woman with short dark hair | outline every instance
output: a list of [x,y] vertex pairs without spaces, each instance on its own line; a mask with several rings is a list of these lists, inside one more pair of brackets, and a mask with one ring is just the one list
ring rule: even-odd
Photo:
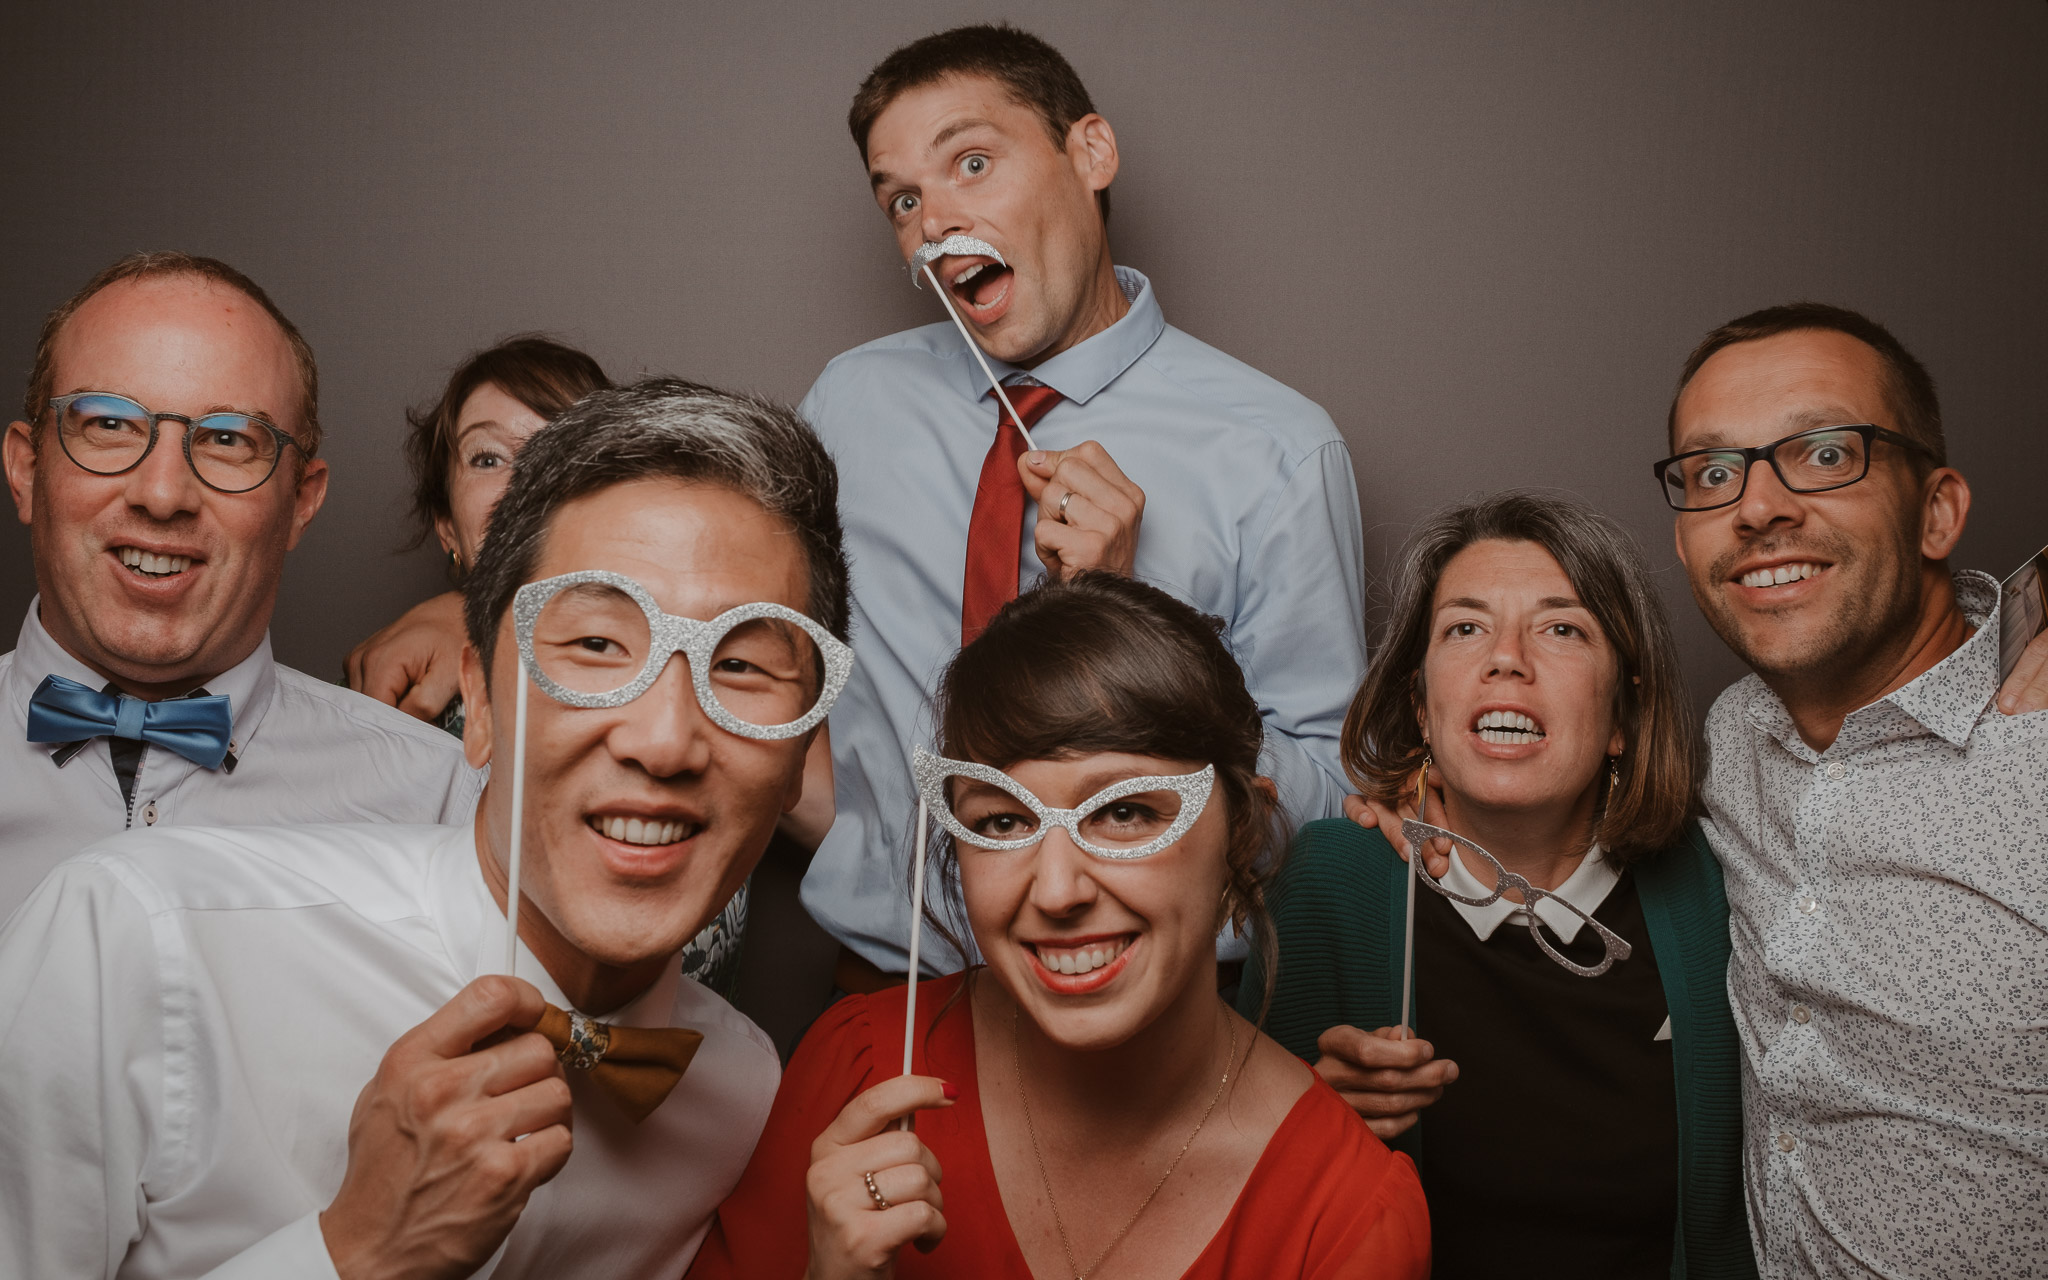
[[[949,887],[927,918],[983,963],[919,985],[915,1021],[907,1028],[907,988],[846,997],[820,1017],[791,1061],[752,1161],[691,1270],[694,1277],[968,1277],[1021,1280],[1034,1276],[1419,1280],[1427,1271],[1426,1214],[1409,1160],[1389,1152],[1328,1086],[1219,999],[1214,939],[1225,917],[1249,918],[1264,936],[1262,896],[1279,837],[1272,786],[1258,774],[1264,724],[1215,622],[1158,589],[1113,574],[1084,572],[1018,596],[957,656],[941,681],[937,743],[914,756],[921,795],[938,822],[927,883]],[[917,1073],[901,1075],[906,1042]]]
[[1245,992],[1275,982],[1266,1030],[1334,1082],[1379,1133],[1414,1152],[1431,1209],[1436,1276],[1754,1276],[1739,1167],[1740,1078],[1725,984],[1729,917],[1719,869],[1693,820],[1704,757],[1664,612],[1633,542],[1611,521],[1576,502],[1513,491],[1437,513],[1410,538],[1385,634],[1343,729],[1344,760],[1356,786],[1382,810],[1400,803],[1452,839],[1430,838],[1421,867],[1413,870],[1387,836],[1344,819],[1312,823],[1301,832],[1272,898],[1278,970],[1254,957]]

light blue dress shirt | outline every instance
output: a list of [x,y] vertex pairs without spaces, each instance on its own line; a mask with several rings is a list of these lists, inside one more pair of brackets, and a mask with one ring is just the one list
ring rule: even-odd
[[[1297,822],[1338,814],[1345,791],[1337,743],[1346,708],[1364,673],[1361,526],[1354,475],[1347,450],[1325,411],[1277,381],[1167,325],[1148,279],[1119,266],[1130,311],[1110,328],[1028,372],[992,360],[998,378],[1042,381],[1065,396],[1031,431],[1038,448],[1057,451],[1097,440],[1147,498],[1135,564],[1135,575],[1220,618],[1268,728],[1264,771],[1275,779],[1288,817]],[[967,533],[977,479],[996,430],[996,401],[956,328],[945,321],[868,343],[831,361],[801,406],[837,462],[854,597],[855,670],[831,717],[837,815],[802,884],[802,901],[813,917],[848,947],[888,972],[906,971],[910,913],[908,870],[916,801],[907,759],[913,743],[932,743],[931,689],[958,647]],[[1037,517],[1028,505],[1018,579],[1026,587],[1044,573],[1028,531]],[[958,966],[934,938],[923,954],[934,972]]]

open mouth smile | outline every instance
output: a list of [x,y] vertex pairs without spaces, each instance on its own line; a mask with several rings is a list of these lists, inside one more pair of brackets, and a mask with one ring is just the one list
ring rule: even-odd
[[948,274],[946,279],[947,289],[971,317],[981,319],[992,315],[1009,296],[1013,272],[1008,266],[985,257],[953,260],[967,264],[959,270]]
[[121,546],[114,549],[121,563],[131,571],[146,578],[157,579],[175,576],[186,572],[194,562],[193,556],[155,553],[132,546]]
[[1526,714],[1508,710],[1491,710],[1478,716],[1471,729],[1483,742],[1495,745],[1529,745],[1547,738],[1546,732],[1536,719]]
[[1070,941],[1023,943],[1023,948],[1032,961],[1032,968],[1042,985],[1057,994],[1070,995],[1090,994],[1104,988],[1126,969],[1137,938],[1135,933],[1104,935]]
[[593,831],[614,841],[639,847],[658,847],[677,844],[692,838],[703,829],[703,824],[676,820],[648,819],[615,815],[589,815],[585,822]]
[[1830,566],[1822,563],[1806,561],[1791,561],[1783,563],[1755,568],[1741,573],[1736,580],[1739,585],[1746,588],[1762,589],[1782,587],[1811,579],[1825,572]]

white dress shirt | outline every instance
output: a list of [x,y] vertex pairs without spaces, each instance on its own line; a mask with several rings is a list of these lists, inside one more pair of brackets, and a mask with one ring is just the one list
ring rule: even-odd
[[[484,884],[470,827],[353,824],[268,828],[163,828],[117,836],[77,855],[48,877],[0,932],[0,1276],[333,1280],[316,1217],[336,1193],[346,1166],[350,1110],[392,1042],[502,960],[504,919]],[[748,1161],[780,1078],[773,1046],[751,1021],[670,964],[655,987],[606,1019],[619,1024],[692,1026],[706,1037],[687,1073],[661,1107],[637,1127],[589,1080],[572,1071],[574,1150],[564,1170],[534,1193],[507,1242],[477,1276],[677,1280],[694,1256],[712,1214]],[[570,1006],[548,974],[522,949],[518,971],[558,1007]]]
[[[1567,879],[1549,892],[1590,915],[1596,911],[1619,881],[1619,875],[1597,844],[1591,847]],[[1528,908],[1503,896],[1480,908],[1452,899],[1447,900],[1482,941],[1489,939],[1501,924],[1512,919],[1517,927],[1527,928]],[[1498,880],[1491,866],[1481,861],[1482,878],[1465,868],[1463,852],[1453,846],[1449,868],[1440,883],[1466,897],[1484,897],[1495,889]],[[1584,922],[1578,915],[1547,899],[1538,899],[1533,914],[1565,944],[1573,942]]]
[[1710,713],[1706,833],[1725,870],[1733,947],[1727,982],[1743,1056],[1746,1184],[1751,1230],[1766,1278],[2048,1276],[2048,712],[2008,718],[1992,705],[1999,682],[1998,585],[1982,573],[1956,574],[1958,600],[1978,631],[1949,657],[1896,692],[1847,716],[1829,749],[1816,752],[1801,739],[1784,704],[1753,674],[1724,692]]
[[[1338,814],[1347,791],[1338,744],[1345,713],[1366,671],[1361,516],[1349,452],[1327,413],[1304,396],[1166,323],[1153,283],[1135,269],[1116,267],[1130,310],[1109,328],[1029,370],[1029,378],[1063,395],[1030,432],[1038,449],[1065,450],[1095,439],[1148,496],[1133,574],[1225,622],[1224,640],[1242,668],[1267,730],[1260,771],[1275,779],[1283,810],[1293,824]],[[956,328],[943,320],[847,351],[828,364],[800,407],[836,461],[853,591],[856,665],[831,718],[836,815],[802,882],[803,906],[838,941],[887,972],[905,971],[911,921],[908,864],[916,802],[909,761],[913,745],[931,745],[930,689],[959,648],[965,551],[979,473],[997,430],[1000,407]],[[1017,574],[1023,588],[1044,574],[1031,532],[1038,508],[1027,501]],[[930,972],[951,972],[961,961],[927,932],[923,960]],[[1016,379],[1026,371],[992,359],[997,378]],[[1220,954],[1242,959],[1243,942],[1232,939]]]
[[59,744],[33,743],[26,739],[30,697],[46,676],[59,675],[99,690],[107,681],[58,645],[38,619],[38,601],[31,603],[15,651],[0,656],[0,900],[2,921],[65,856],[123,829],[175,825],[255,825],[330,822],[443,823],[465,820],[472,811],[484,776],[469,767],[451,736],[365,696],[309,677],[274,662],[268,636],[250,657],[205,683],[209,693],[229,696],[236,768],[209,770],[165,749],[145,745],[131,804],[124,801],[106,739],[95,739],[60,767],[54,761]]

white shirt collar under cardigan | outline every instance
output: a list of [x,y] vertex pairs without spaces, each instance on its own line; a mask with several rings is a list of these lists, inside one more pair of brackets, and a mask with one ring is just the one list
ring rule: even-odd
[[[1607,859],[1600,846],[1595,843],[1564,883],[1549,891],[1590,915],[1601,905],[1619,880],[1619,873]],[[1453,900],[1448,900],[1482,941],[1489,939],[1500,925],[1512,918],[1517,927],[1526,927],[1525,907],[1503,897],[1486,906],[1477,907]],[[1534,913],[1564,944],[1572,943],[1583,925],[1581,918],[1553,902],[1539,899]],[[1496,887],[1491,877],[1483,881],[1465,868],[1462,852],[1454,849],[1451,865],[1442,882],[1448,888],[1468,897],[1483,897]]]

